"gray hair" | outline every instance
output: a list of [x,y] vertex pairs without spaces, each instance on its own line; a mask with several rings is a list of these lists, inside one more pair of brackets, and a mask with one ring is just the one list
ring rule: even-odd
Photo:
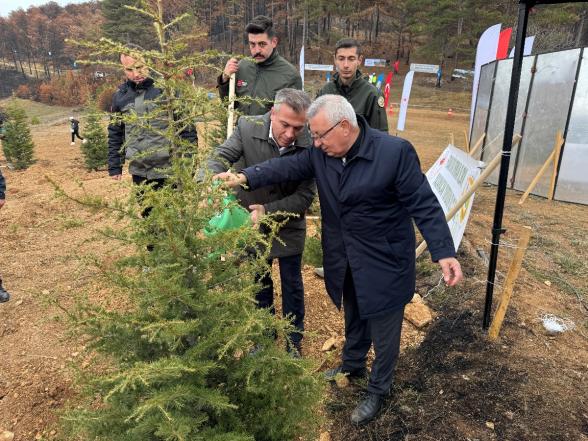
[[355,111],[353,107],[343,96],[328,94],[326,95],[322,95],[313,102],[307,112],[307,117],[309,120],[315,117],[319,112],[323,111],[326,118],[331,124],[335,124],[343,119],[348,120],[352,127],[357,128],[358,125]]
[[278,110],[281,104],[285,104],[289,106],[295,113],[299,114],[303,113],[307,111],[311,104],[310,99],[307,94],[303,91],[290,88],[285,88],[278,91],[275,96],[274,105],[275,110]]

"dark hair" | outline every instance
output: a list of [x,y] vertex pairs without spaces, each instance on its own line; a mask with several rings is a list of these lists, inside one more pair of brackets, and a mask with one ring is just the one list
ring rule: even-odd
[[357,54],[359,57],[361,54],[361,46],[359,42],[355,39],[349,38],[344,38],[337,41],[335,48],[335,55],[339,49],[344,48],[356,48]]
[[275,35],[273,28],[273,23],[271,19],[266,16],[260,15],[253,18],[251,22],[245,27],[245,32],[249,34],[261,34],[265,33],[269,38],[273,38]]

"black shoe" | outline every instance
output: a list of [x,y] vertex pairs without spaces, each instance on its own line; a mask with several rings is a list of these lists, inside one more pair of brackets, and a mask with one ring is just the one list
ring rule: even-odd
[[6,302],[10,299],[10,295],[9,294],[5,289],[0,286],[0,303],[2,303]]
[[328,370],[324,372],[324,377],[329,381],[335,381],[335,377],[340,374],[346,375],[350,378],[365,378],[367,375],[367,368],[362,368],[354,370],[349,370],[344,368],[342,364],[336,367]]
[[298,342],[298,344],[287,345],[286,349],[288,353],[292,358],[297,359],[301,359],[302,357],[302,351],[301,346]]
[[377,415],[381,408],[384,400],[384,396],[373,393],[368,393],[367,397],[359,403],[353,411],[351,415],[351,422],[356,425],[361,425],[365,424],[373,419]]

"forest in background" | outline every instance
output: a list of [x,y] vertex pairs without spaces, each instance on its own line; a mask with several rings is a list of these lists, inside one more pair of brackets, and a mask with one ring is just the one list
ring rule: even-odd
[[[165,13],[169,19],[187,12],[192,17],[167,31],[172,34],[192,37],[187,50],[213,49],[223,52],[247,54],[246,38],[243,29],[253,16],[263,14],[272,18],[280,41],[279,52],[296,65],[300,49],[304,44],[307,63],[331,63],[334,43],[342,37],[353,37],[364,43],[364,55],[371,58],[400,59],[407,65],[411,62],[443,64],[449,78],[454,68],[472,68],[478,38],[488,26],[501,22],[506,27],[515,25],[518,5],[517,0],[421,0],[341,1],[277,0],[272,1],[250,0],[165,0]],[[100,0],[62,7],[53,2],[14,11],[7,17],[0,17],[0,69],[16,70],[33,79],[48,81],[54,76],[79,67],[74,61],[82,56],[80,49],[66,43],[66,39],[95,41],[103,36],[118,41],[134,43],[149,49],[156,45],[155,35],[148,18],[127,9],[125,5],[138,6],[147,0]],[[536,35],[534,52],[544,52],[588,45],[588,2],[535,7],[530,18],[528,35]]]

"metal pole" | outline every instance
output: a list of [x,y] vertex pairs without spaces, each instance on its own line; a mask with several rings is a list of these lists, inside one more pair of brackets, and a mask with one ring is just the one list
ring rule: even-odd
[[488,274],[484,314],[483,319],[483,329],[487,330],[489,326],[496,269],[499,247],[500,235],[505,232],[502,225],[510,158],[514,128],[523,54],[524,42],[526,35],[529,11],[535,4],[536,0],[519,0],[519,9],[516,41],[509,95],[502,152],[502,156],[496,200]]

